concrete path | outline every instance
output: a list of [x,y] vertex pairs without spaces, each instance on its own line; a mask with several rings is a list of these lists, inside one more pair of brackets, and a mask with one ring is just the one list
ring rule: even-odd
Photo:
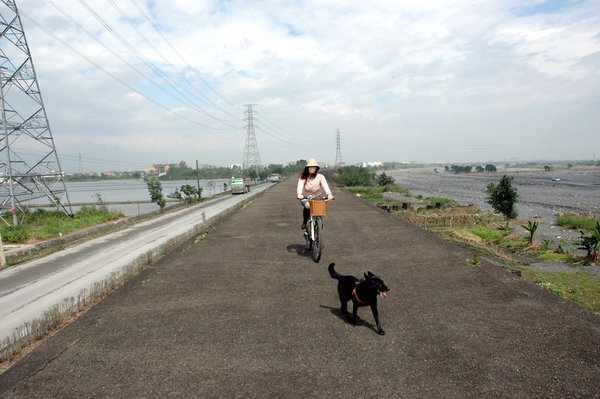
[[[409,398],[466,397],[547,398],[600,397],[600,317],[484,261],[480,268],[469,264],[472,253],[408,224],[345,192],[335,192],[336,200],[328,206],[324,232],[325,249],[320,263],[314,263],[304,251],[301,233],[301,209],[295,197],[295,179],[288,179],[264,192],[250,205],[213,225],[217,229],[196,244],[193,239],[169,253],[0,376],[0,398],[43,398],[101,397],[138,398],[303,397]],[[335,281],[330,278],[325,268],[333,261],[339,273],[360,276],[368,269],[383,278],[391,290],[379,306],[384,336],[377,335],[369,308],[360,308],[358,325],[354,327],[340,317]]]

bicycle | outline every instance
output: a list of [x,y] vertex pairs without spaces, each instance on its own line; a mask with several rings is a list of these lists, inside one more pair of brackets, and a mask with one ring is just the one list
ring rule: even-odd
[[310,197],[308,198],[310,205],[310,216],[307,221],[306,229],[303,233],[306,241],[306,250],[312,250],[312,258],[315,262],[319,262],[322,253],[323,245],[322,237],[323,223],[323,216],[326,216],[326,207],[328,200],[327,198],[315,197]]

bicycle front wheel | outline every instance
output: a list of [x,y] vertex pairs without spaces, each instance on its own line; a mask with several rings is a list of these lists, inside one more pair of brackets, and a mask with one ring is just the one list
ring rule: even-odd
[[322,222],[318,219],[316,219],[314,225],[314,239],[312,251],[313,260],[318,263],[321,257],[322,247]]
[[306,241],[306,245],[305,247],[307,251],[310,250],[311,250],[312,243],[310,231],[311,228],[311,224],[309,223],[307,224],[307,228],[304,232],[304,234]]

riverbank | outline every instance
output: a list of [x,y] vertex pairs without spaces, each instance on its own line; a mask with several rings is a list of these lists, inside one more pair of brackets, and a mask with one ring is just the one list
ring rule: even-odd
[[500,168],[497,172],[487,173],[457,173],[441,171],[437,174],[433,168],[424,168],[384,171],[387,175],[395,179],[395,184],[406,190],[412,195],[421,195],[425,197],[439,197],[452,199],[463,205],[475,205],[482,210],[492,211],[491,207],[486,201],[485,189],[489,183],[497,184],[504,174],[514,177],[513,184],[519,195],[517,206],[519,214],[518,218],[527,224],[527,221],[536,221],[540,224],[536,235],[540,241],[544,239],[558,240],[565,239],[570,247],[579,240],[579,232],[555,225],[556,216],[566,213],[584,213],[597,218],[600,217],[600,205],[597,194],[600,190],[600,167],[587,167],[581,166],[568,169],[552,170],[548,173],[542,169],[526,168]]

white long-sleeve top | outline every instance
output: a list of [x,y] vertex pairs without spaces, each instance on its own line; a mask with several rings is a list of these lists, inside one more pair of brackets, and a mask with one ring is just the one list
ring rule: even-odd
[[324,190],[326,195],[332,194],[325,177],[321,174],[317,173],[315,178],[311,179],[309,178],[305,180],[300,178],[298,181],[297,194],[302,195],[305,197],[312,196],[321,196],[321,187]]

